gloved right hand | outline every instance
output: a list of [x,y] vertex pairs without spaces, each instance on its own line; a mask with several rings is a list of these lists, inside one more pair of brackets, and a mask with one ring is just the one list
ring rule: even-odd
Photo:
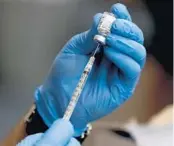
[[[131,97],[134,92],[136,86],[146,59],[146,52],[143,43],[144,40],[142,31],[137,25],[132,22],[131,17],[126,7],[121,4],[116,4],[112,6],[111,11],[117,18],[113,24],[111,29],[111,33],[106,40],[107,46],[102,50],[103,56],[97,58],[80,98],[70,120],[74,127],[75,131],[75,136],[80,136],[83,131],[84,131],[87,124],[104,116],[109,114],[117,108],[121,106],[125,101]],[[52,66],[48,76],[42,86],[36,90],[35,98],[37,109],[39,113],[48,127],[58,118],[62,118],[71,98],[73,92],[78,82],[91,53],[96,49],[96,43],[92,40],[97,33],[97,27],[102,14],[100,13],[94,17],[94,21],[92,27],[87,31],[77,35],[70,39],[57,56]]]
[[74,138],[72,138],[73,134],[74,134],[74,130],[72,124],[68,121],[62,119],[54,122],[52,126],[45,132],[47,133],[40,133],[32,135],[27,137],[18,144],[16,145],[19,146],[80,146],[79,142]]

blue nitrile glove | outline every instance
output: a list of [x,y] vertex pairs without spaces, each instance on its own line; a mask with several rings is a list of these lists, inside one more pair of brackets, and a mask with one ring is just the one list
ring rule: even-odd
[[[117,19],[112,25],[111,34],[108,36],[106,41],[108,46],[104,48],[104,56],[97,61],[96,62],[91,72],[85,87],[71,118],[71,121],[75,128],[75,135],[79,136],[89,122],[96,120],[110,113],[126,101],[133,94],[143,66],[145,62],[146,52],[143,43],[144,40],[142,30],[131,21],[131,18],[125,6],[121,4],[115,4],[110,10],[116,15]],[[95,50],[96,44],[93,40],[94,35],[97,34],[97,25],[102,14],[97,14],[94,18],[94,22],[91,29],[75,36],[70,40],[68,42],[57,56],[53,64],[46,80],[42,86],[37,90],[35,95],[36,105],[39,112],[45,123],[49,126],[58,118],[62,118],[71,98],[73,91],[77,84],[91,53]]]
[[18,144],[16,145],[19,146],[80,146],[79,142],[74,138],[72,138],[74,131],[73,127],[71,123],[62,119],[55,121],[51,127],[44,133],[40,133],[29,136],[28,136]]

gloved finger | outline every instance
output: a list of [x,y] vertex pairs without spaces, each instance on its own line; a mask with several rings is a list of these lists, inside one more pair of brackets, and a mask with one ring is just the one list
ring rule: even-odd
[[103,14],[99,13],[95,15],[93,19],[93,23],[90,29],[87,31],[76,35],[67,43],[62,51],[66,53],[78,54],[87,55],[91,53],[96,47],[97,44],[96,43],[93,39],[94,37],[97,33],[98,32],[97,29],[98,24],[102,15]]
[[35,144],[39,139],[40,141],[40,139],[43,134],[44,133],[39,133],[37,134],[31,135],[27,137],[19,143],[18,142],[17,146],[31,146]]
[[108,58],[105,56],[103,56],[99,67],[96,68],[98,69],[94,72],[98,71],[98,80],[99,78],[102,82],[102,84],[105,80],[107,82],[108,75],[111,64],[109,59],[108,61]]
[[62,146],[67,145],[67,144],[70,140],[74,133],[73,127],[71,123],[70,122],[66,120],[61,119],[56,121],[55,121],[51,127],[46,132],[42,137],[42,138],[39,142],[38,140],[37,146],[43,145],[45,144],[53,146],[62,145]]
[[125,5],[124,5],[120,3],[116,3],[118,4],[114,4],[111,8],[111,12],[116,16],[116,18],[124,19],[130,21],[132,21],[131,17]]
[[80,144],[75,138],[71,138],[71,139],[67,146],[80,146]]
[[119,35],[133,40],[139,43],[143,44],[144,42],[144,38],[143,33],[139,27],[135,24],[132,22],[126,20],[120,19],[116,19],[112,25],[111,29],[111,33]]
[[132,79],[137,77],[140,73],[141,69],[139,64],[134,60],[130,57],[118,51],[114,48],[108,48],[110,47],[106,48],[105,47],[104,52],[105,54],[108,58],[115,66],[116,68],[120,69],[123,74],[125,79]]
[[137,62],[138,62],[142,69],[143,65],[144,67],[146,55],[146,51],[143,45],[140,44],[136,42],[126,38],[116,35],[109,35],[107,38],[107,44],[112,48],[132,58]]

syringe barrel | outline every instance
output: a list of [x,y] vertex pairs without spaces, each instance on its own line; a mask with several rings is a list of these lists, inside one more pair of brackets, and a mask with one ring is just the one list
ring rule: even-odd
[[90,57],[90,58],[87,64],[88,65],[86,65],[84,70],[76,87],[74,91],[70,102],[67,108],[63,117],[63,119],[68,120],[70,120],[70,118],[74,110],[78,100],[85,85],[89,74],[91,70],[95,60],[95,57],[94,56]]

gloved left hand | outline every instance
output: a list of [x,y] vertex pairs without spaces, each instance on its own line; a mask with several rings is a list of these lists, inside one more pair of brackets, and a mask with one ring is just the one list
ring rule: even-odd
[[[107,46],[103,50],[103,57],[97,58],[80,98],[70,120],[74,127],[75,131],[75,136],[79,136],[84,131],[87,124],[104,116],[109,114],[117,108],[121,106],[125,101],[131,97],[137,84],[142,69],[146,58],[146,52],[143,43],[144,40],[142,31],[137,25],[132,22],[131,17],[126,7],[121,4],[115,4],[111,9],[112,13],[117,17],[116,21],[112,24],[111,33],[106,40]],[[92,27],[87,31],[73,37],[63,48],[56,58],[53,64],[46,80],[40,88],[36,91],[35,98],[37,109],[43,120],[48,127],[58,118],[62,118],[71,98],[73,91],[77,84],[90,55],[96,47],[96,43],[93,41],[93,37],[97,34],[97,26],[102,14],[98,13],[94,18]]]
[[74,138],[72,138],[74,131],[73,127],[71,123],[65,120],[61,119],[56,121],[55,121],[51,127],[45,132],[47,133],[40,133],[32,135],[27,137],[18,144],[16,145],[19,146],[80,146],[79,142]]

